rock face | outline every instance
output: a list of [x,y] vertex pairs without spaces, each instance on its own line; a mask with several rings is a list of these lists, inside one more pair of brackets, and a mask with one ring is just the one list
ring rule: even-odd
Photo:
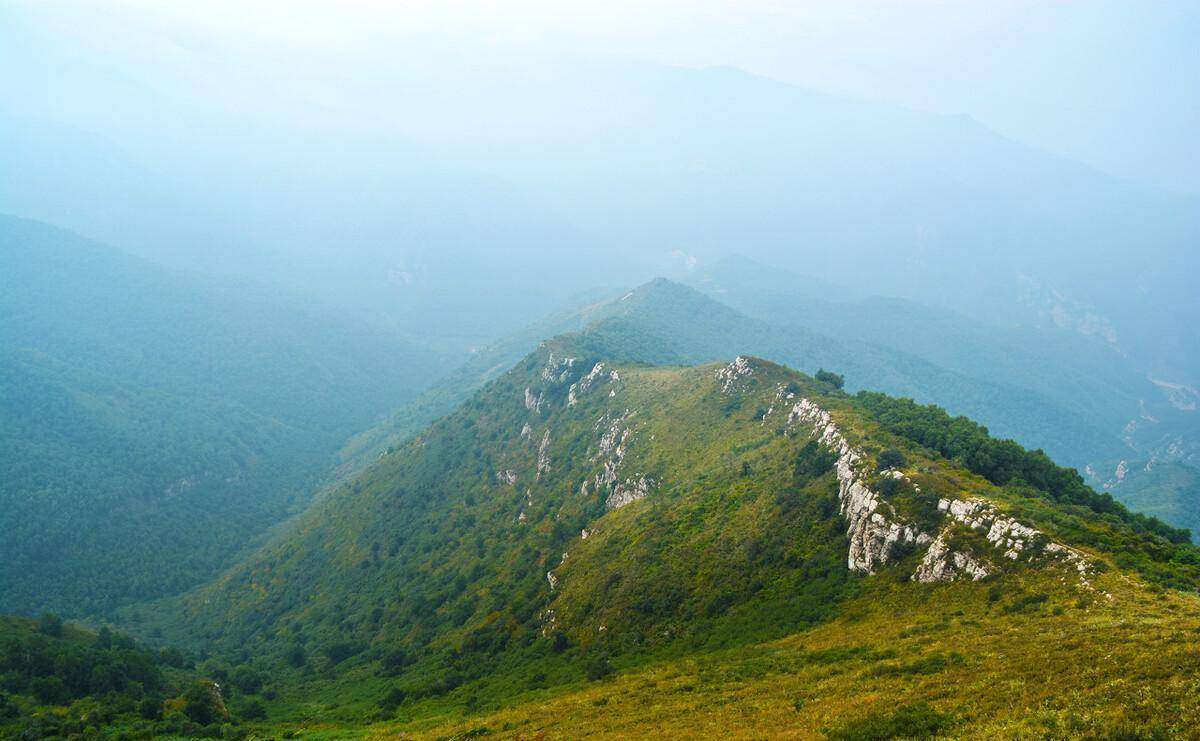
[[940,533],[930,545],[912,578],[915,581],[927,583],[968,578],[972,580],[979,580],[991,574],[992,570],[968,554],[952,550],[947,542],[946,533]]
[[[889,502],[868,487],[862,470],[863,455],[845,439],[829,413],[807,399],[800,399],[790,410],[787,422],[811,427],[813,438],[837,454],[836,471],[839,484],[839,509],[847,524],[849,542],[847,565],[853,571],[870,574],[893,561],[893,553],[897,543],[928,547],[911,579],[926,582],[984,578],[997,570],[996,557],[1015,561],[1022,557],[1035,558],[1047,555],[1061,558],[1075,567],[1084,585],[1089,567],[1085,554],[1062,544],[1053,542],[1043,533],[999,512],[994,505],[979,499],[939,499],[938,510],[944,514],[945,524],[934,536],[905,521]],[[983,531],[994,552],[982,554],[951,546],[954,527]],[[904,478],[901,472],[889,472],[893,477]]]
[[548,450],[550,442],[550,430],[546,429],[538,449],[536,469],[536,480],[540,480],[542,475],[550,471],[550,459],[548,454]]
[[[574,406],[578,400],[578,395],[586,392],[601,375],[604,368],[604,363],[600,362],[595,364],[591,371],[570,386],[568,394],[568,406]],[[616,373],[614,370],[613,375],[613,380],[616,380]]]
[[648,496],[655,486],[655,481],[651,478],[643,475],[635,478],[628,478],[616,485],[605,501],[605,505],[608,510],[616,509]]
[[[628,445],[634,434],[632,421],[636,413],[629,410],[611,422],[604,416],[596,425],[604,429],[598,442],[594,459],[602,465],[601,469],[591,480],[592,491],[606,492],[605,505],[608,510],[616,509],[648,496],[658,485],[653,478],[643,474],[637,474],[621,477],[621,469],[626,457]],[[581,486],[581,492],[588,493],[589,483],[586,479]]]
[[717,379],[722,382],[721,392],[728,394],[735,390],[739,379],[743,379],[753,375],[753,367],[748,359],[743,356],[738,356],[733,362],[719,369],[716,374]]
[[540,394],[535,397],[529,387],[526,387],[524,395],[524,404],[526,408],[531,411],[540,413],[544,400],[544,394]]
[[889,563],[893,549],[897,543],[925,544],[932,541],[932,537],[903,522],[892,506],[866,486],[858,470],[862,457],[841,434],[829,413],[806,398],[798,401],[791,409],[788,419],[789,424],[798,423],[811,427],[817,440],[837,454],[836,470],[839,483],[839,498],[840,512],[847,522],[847,534],[850,540],[847,564],[850,569],[862,573],[873,573],[879,568]]

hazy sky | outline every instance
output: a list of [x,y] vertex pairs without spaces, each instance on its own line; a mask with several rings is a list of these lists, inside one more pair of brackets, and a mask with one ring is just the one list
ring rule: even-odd
[[[565,3],[545,1],[482,2],[331,0],[205,0],[201,2],[0,0],[0,104],[17,113],[40,106],[68,116],[80,108],[102,108],[104,101],[88,98],[91,77],[121,68],[132,78],[192,57],[244,67],[244,73],[280,75],[279,84],[314,98],[337,98],[326,77],[319,83],[267,70],[282,54],[315,55],[334,69],[389,55],[413,60],[424,47],[484,60],[518,52],[526,56],[569,54],[612,55],[687,66],[728,65],[811,88],[930,111],[969,114],[1003,134],[1145,184],[1196,194],[1200,187],[1200,2],[1060,2],[1008,0],[981,2],[651,0]],[[205,95],[203,74],[169,82],[170,95]],[[116,65],[95,67],[97,57]]]

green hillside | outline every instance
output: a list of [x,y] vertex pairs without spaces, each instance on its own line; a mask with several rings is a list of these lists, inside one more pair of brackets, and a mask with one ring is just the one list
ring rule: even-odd
[[248,284],[174,273],[66,232],[29,221],[0,216],[0,533],[0,610],[35,614],[46,609],[71,616],[100,615],[119,605],[184,591],[217,575],[273,525],[304,506],[345,439],[416,396],[445,365],[444,359],[386,333],[334,315],[293,296]]
[[[1071,722],[1096,731],[1150,721],[1127,710],[1093,674],[1060,677],[1053,693],[1035,664],[1018,669],[1036,688],[1003,685],[985,703],[975,702],[952,678],[995,681],[1000,669],[957,646],[955,630],[969,642],[1012,630],[1073,631],[1099,626],[1069,645],[1042,645],[1059,665],[1114,646],[1125,633],[1103,627],[1143,610],[1174,631],[1195,613],[1193,597],[1165,596],[1200,584],[1200,555],[1183,532],[1136,514],[1084,486],[1078,475],[958,417],[877,394],[847,395],[830,373],[820,381],[761,359],[684,368],[647,365],[671,353],[661,338],[615,316],[580,334],[549,342],[453,412],[321,501],[289,532],[208,587],[128,618],[132,627],[205,646],[231,662],[243,656],[278,679],[278,694],[265,705],[270,723],[292,728],[372,734],[450,727],[512,735],[548,728],[568,737],[577,728],[616,735],[657,722],[632,707],[562,718],[556,724],[528,726],[551,703],[606,703],[592,684],[624,688],[637,706],[690,704],[677,693],[701,692],[714,707],[733,702],[746,683],[784,675],[791,693],[802,676],[813,681],[811,695],[788,697],[796,713],[815,714],[835,733],[895,705],[901,688],[914,680],[944,689],[918,692],[914,715],[961,729],[999,728],[1044,702],[1047,722]],[[1185,671],[1192,659],[1181,644],[1156,654],[1139,639],[1121,653],[1146,676],[1121,691],[1134,694],[1157,673]],[[777,707],[757,704],[718,713],[723,727],[767,728]],[[834,700],[863,671],[876,691],[856,701]],[[682,714],[672,735],[698,734],[712,714]],[[1189,717],[1177,708],[1153,722],[1175,729]],[[997,651],[1011,659],[1032,648],[1018,641]],[[1093,708],[1086,718],[1070,720],[1084,704]],[[836,630],[854,624],[841,642]]]

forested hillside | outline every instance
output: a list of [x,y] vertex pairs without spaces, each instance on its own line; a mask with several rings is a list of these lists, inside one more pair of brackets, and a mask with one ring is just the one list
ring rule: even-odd
[[[579,335],[551,341],[442,420],[324,499],[290,532],[208,587],[132,619],[139,630],[164,629],[168,637],[250,655],[282,680],[278,699],[265,705],[272,722],[357,724],[370,717],[409,731],[567,692],[611,675],[674,659],[741,673],[721,650],[813,631],[815,646],[755,669],[747,678],[807,665],[837,665],[837,672],[866,670],[889,686],[979,663],[938,642],[920,650],[879,642],[830,647],[822,625],[884,619],[863,606],[884,598],[903,612],[938,594],[965,624],[974,619],[1002,631],[1038,615],[1043,630],[1071,630],[1139,605],[1145,590],[1178,587],[1192,592],[1200,581],[1200,555],[1182,532],[1136,514],[1083,486],[1078,474],[943,413],[873,394],[847,395],[835,373],[811,378],[766,361],[740,358],[735,363],[687,368],[648,366],[671,351],[661,336],[612,316]],[[1085,702],[1101,704],[1086,726],[1099,731],[1133,718],[1084,682],[1061,679],[1081,694],[1054,706],[1063,714]],[[972,710],[966,693],[920,693],[939,722],[995,723],[1000,716]],[[807,709],[847,723],[891,704],[880,702]],[[1184,659],[1176,649],[1159,656],[1140,646],[1128,660],[1138,665],[1174,666]],[[1117,635],[1101,630],[1084,643],[1062,648],[1058,661],[1108,645]],[[1004,718],[1019,724],[1030,699],[1005,691]],[[617,705],[594,729],[614,732],[633,709]]]
[[69,615],[95,615],[119,605],[181,591],[217,573],[267,529],[304,505],[346,438],[416,396],[447,364],[443,357],[279,291],[248,284],[172,273],[104,246],[35,222],[1,217],[0,236],[0,532],[0,609],[35,614],[46,609]]

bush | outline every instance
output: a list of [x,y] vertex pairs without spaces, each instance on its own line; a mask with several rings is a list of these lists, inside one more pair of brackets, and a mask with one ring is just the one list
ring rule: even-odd
[[303,646],[295,645],[286,653],[285,658],[288,665],[294,668],[299,668],[304,666],[307,662],[307,654]]
[[380,661],[381,667],[386,674],[393,675],[398,674],[409,662],[409,656],[403,649],[393,649],[388,651],[381,657]]
[[904,484],[903,480],[890,476],[884,476],[879,481],[876,487],[879,494],[886,498],[891,498],[904,489]]
[[228,717],[228,712],[221,697],[219,689],[211,680],[199,680],[192,684],[184,694],[182,698],[184,702],[184,713],[192,722],[206,726]]
[[406,691],[399,687],[391,687],[380,701],[380,707],[384,710],[390,712],[394,711],[398,706],[404,702],[408,695]]
[[585,669],[585,674],[588,680],[593,681],[597,681],[614,674],[614,669],[606,657],[596,657],[588,663]]
[[899,450],[895,448],[890,448],[881,452],[878,456],[876,470],[883,471],[890,469],[903,469],[907,464],[907,460],[904,454]]
[[925,739],[934,737],[951,725],[953,718],[949,715],[938,712],[925,703],[919,703],[900,707],[891,713],[876,713],[827,732],[829,738],[842,741],[885,741],[898,738],[915,739]]
[[816,440],[809,440],[798,452],[794,465],[794,482],[798,485],[818,477],[832,470],[836,466],[837,455],[827,447],[820,445]]
[[352,643],[348,642],[337,642],[327,645],[323,648],[323,652],[331,665],[336,665],[355,655],[360,651],[359,647]]
[[233,686],[240,692],[244,694],[256,694],[261,690],[264,679],[263,675],[255,669],[246,665],[241,665],[234,669],[231,675],[230,680]]

